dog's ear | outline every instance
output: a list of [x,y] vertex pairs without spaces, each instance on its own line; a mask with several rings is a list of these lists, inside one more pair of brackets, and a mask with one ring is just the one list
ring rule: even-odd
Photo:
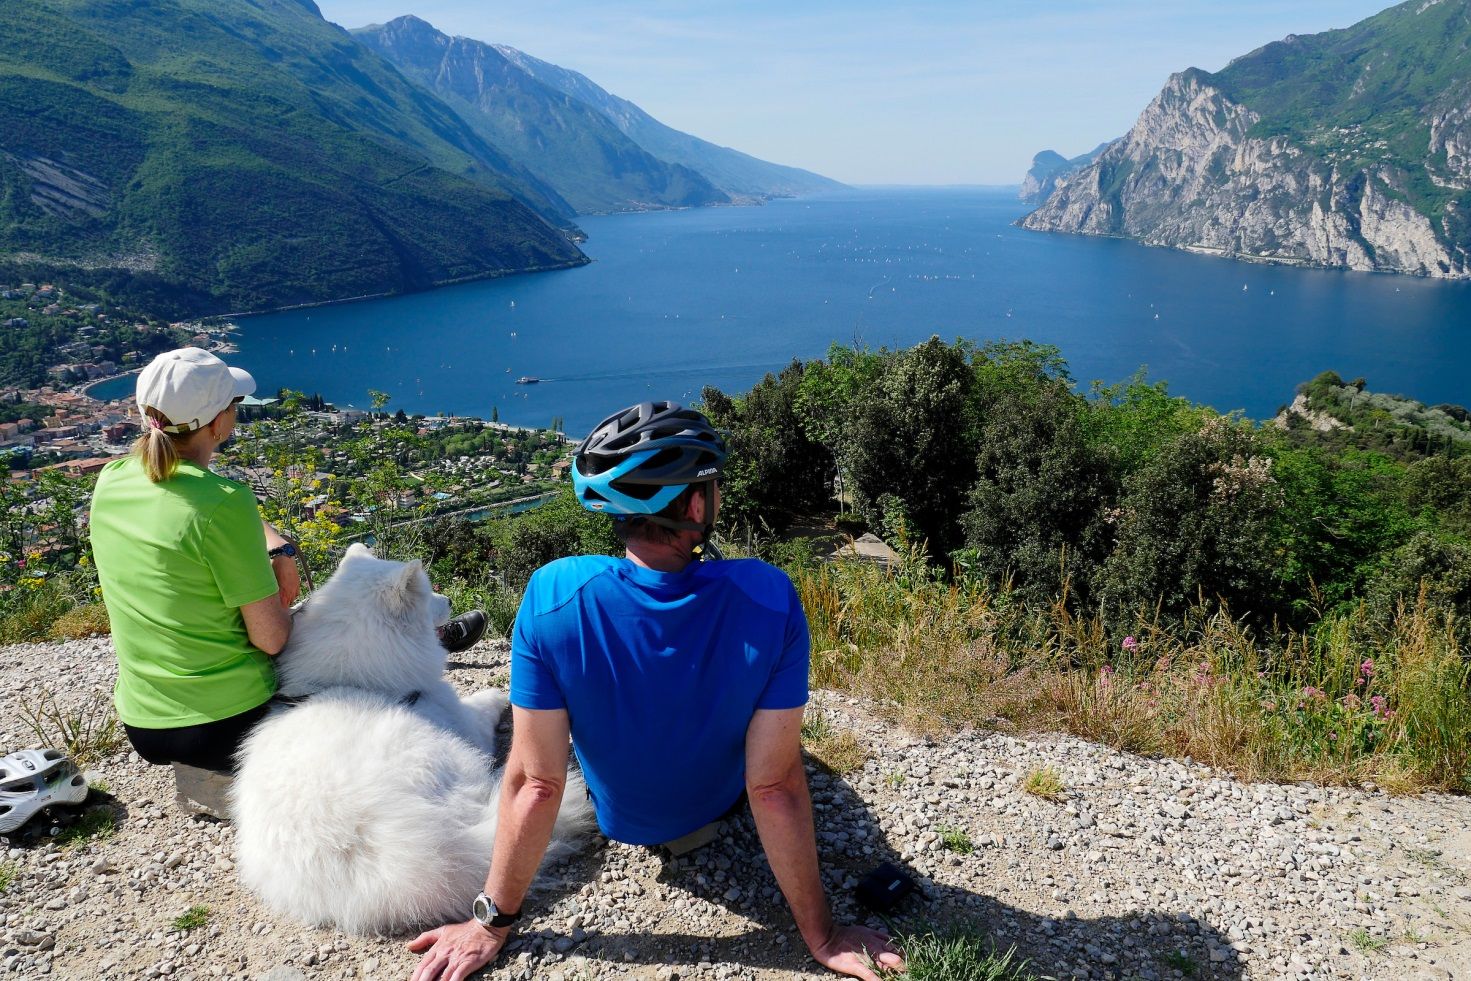
[[344,564],[348,561],[366,557],[370,558],[374,556],[369,548],[360,542],[354,542],[347,550],[340,564]]
[[421,562],[417,559],[406,563],[402,569],[394,579],[385,599],[385,603],[391,612],[400,613],[406,612],[416,607],[432,592]]

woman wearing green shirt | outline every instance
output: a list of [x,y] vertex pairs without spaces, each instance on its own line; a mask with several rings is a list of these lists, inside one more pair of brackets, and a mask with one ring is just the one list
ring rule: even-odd
[[292,548],[261,517],[251,490],[208,469],[214,453],[234,430],[238,401],[255,390],[254,378],[200,348],[187,348],[161,354],[138,376],[137,400],[146,428],[128,457],[105,466],[94,491],[90,521],[92,545],[119,663],[114,702],[133,747],[150,763],[178,763],[229,771],[238,742],[265,713],[276,686],[271,658],[282,650],[291,632],[290,608],[300,589]]

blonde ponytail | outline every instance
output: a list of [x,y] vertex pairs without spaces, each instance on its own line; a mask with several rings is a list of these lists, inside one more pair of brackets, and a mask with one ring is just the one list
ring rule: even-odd
[[174,475],[180,458],[176,443],[178,437],[164,431],[160,426],[167,426],[171,424],[167,418],[155,409],[149,407],[144,410],[147,421],[143,432],[132,445],[131,453],[142,461],[145,473],[152,482],[157,483],[169,479]]

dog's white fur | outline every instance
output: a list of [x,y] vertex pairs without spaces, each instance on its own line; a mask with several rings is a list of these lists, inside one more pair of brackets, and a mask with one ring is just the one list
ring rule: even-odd
[[[496,727],[508,702],[504,693],[489,689],[462,701],[443,675],[446,657],[434,630],[448,618],[449,601],[434,593],[420,564],[378,560],[363,545],[353,545],[332,577],[295,616],[290,641],[278,660],[280,691],[307,700],[272,711],[243,744],[232,796],[241,879],[272,909],[313,925],[333,925],[354,933],[385,932],[465,918],[487,875],[496,823],[500,776],[493,768]],[[581,780],[570,773],[548,858],[568,855],[595,825]],[[412,705],[402,702],[413,691],[419,695]]]

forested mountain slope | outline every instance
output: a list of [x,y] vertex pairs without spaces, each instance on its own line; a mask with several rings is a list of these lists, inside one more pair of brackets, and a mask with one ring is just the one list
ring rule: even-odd
[[0,22],[0,247],[13,258],[67,267],[121,268],[158,277],[197,310],[240,310],[426,287],[467,277],[564,266],[587,261],[569,238],[571,206],[511,161],[443,104],[321,15],[309,0],[155,0],[32,0],[8,5]]

